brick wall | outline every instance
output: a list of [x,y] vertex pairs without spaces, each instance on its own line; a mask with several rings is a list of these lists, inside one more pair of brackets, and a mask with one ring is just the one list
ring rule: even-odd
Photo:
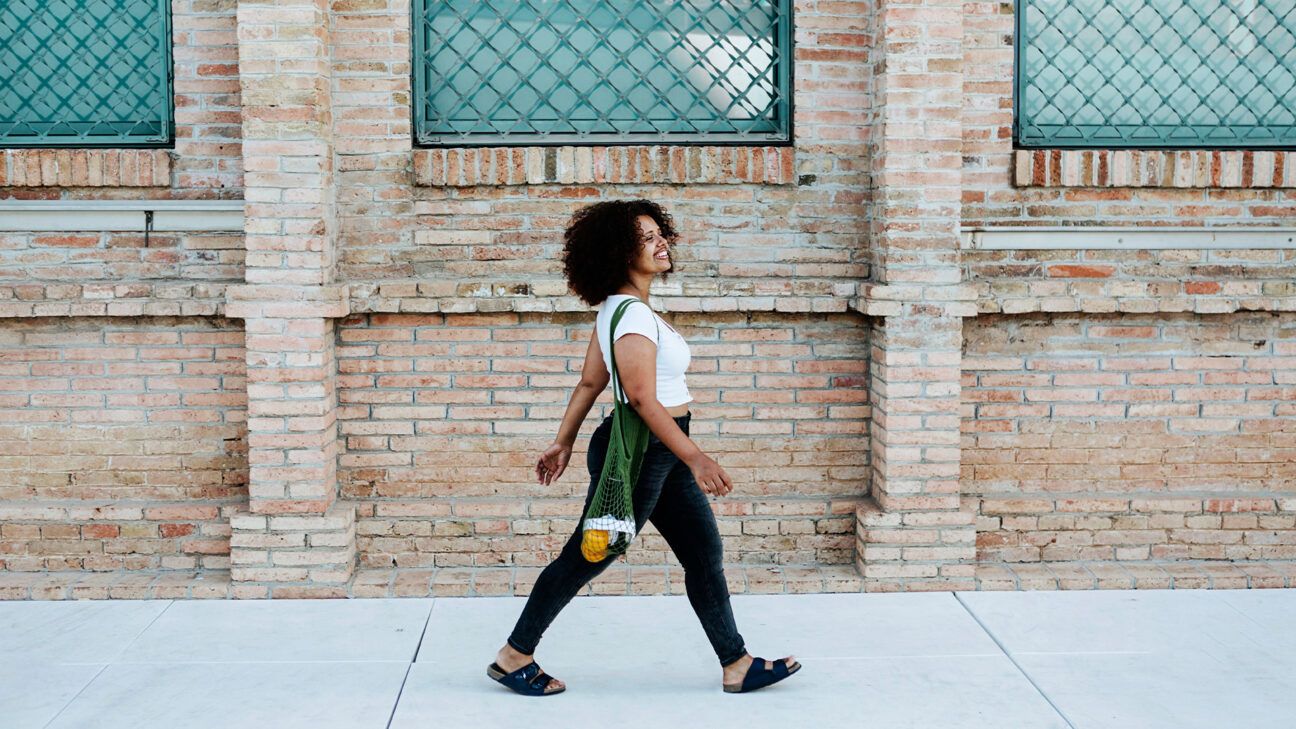
[[176,144],[174,149],[173,182],[177,196],[235,198],[242,197],[243,177],[242,137],[236,16],[237,0],[172,0],[173,19]]
[[1207,317],[1190,314],[1043,314],[977,317],[965,327],[963,491],[978,516],[978,558],[992,562],[1181,559],[1296,559],[1296,317],[1293,313],[1241,312]]
[[0,333],[0,466],[0,570],[77,570],[223,568],[228,565],[228,507],[246,499],[246,460],[243,332],[225,319],[161,318],[126,320],[95,318],[41,318],[8,321]]
[[[960,226],[1287,226],[1296,215],[1293,154],[1015,153],[1011,146],[1012,3],[795,0],[793,145],[414,149],[410,124],[410,3],[396,0],[182,0],[175,3],[177,143],[174,150],[5,150],[0,158],[2,198],[245,199],[245,231],[132,233],[19,232],[0,235],[0,429],[0,571],[228,568],[234,596],[344,596],[355,569],[533,567],[546,563],[572,530],[587,480],[584,457],[590,431],[611,405],[605,392],[585,424],[564,479],[543,489],[533,482],[533,458],[552,439],[582,361],[594,311],[568,294],[560,272],[561,228],[579,205],[606,198],[652,197],[675,214],[682,235],[671,280],[654,288],[654,306],[690,339],[695,440],[736,478],[736,492],[715,503],[728,561],[756,565],[855,565],[865,590],[973,588],[987,563],[1292,559],[1295,254],[1291,249],[960,250]],[[626,561],[643,566],[675,563],[651,526]]]
[[1002,250],[964,250],[961,257],[964,278],[975,288],[978,310],[983,313],[1082,312],[1109,313],[1193,312],[1203,314],[1224,314],[1241,310],[1286,311],[1296,310],[1296,249],[1180,249],[1166,248],[1135,250],[1099,249]]
[[[27,455],[0,494],[0,529],[5,569],[224,568],[228,551],[228,517],[206,500],[237,498],[246,474],[243,433],[242,332],[235,321],[197,319],[46,319],[42,317],[166,314],[217,314],[224,283],[243,279],[243,235],[196,231],[142,234],[119,232],[0,232],[0,313],[7,318],[0,324],[7,409],[22,409],[21,426],[5,426],[5,447]],[[221,0],[173,1],[175,147],[167,150],[69,149],[8,149],[0,157],[0,197],[19,199],[197,199],[242,197],[242,157],[234,3]],[[104,498],[142,500],[141,505],[105,506]],[[22,503],[29,498],[56,500],[33,506]],[[174,439],[174,452],[155,441]]]
[[[37,282],[118,285],[144,282],[159,283],[240,281],[243,275],[243,241],[240,233],[150,232],[147,239],[142,232],[40,232],[0,233],[0,287],[7,291],[27,284],[34,293],[27,298],[36,299],[35,290],[42,289]],[[12,298],[23,298],[19,292]],[[44,295],[40,298],[58,298]]]
[[[1113,282],[1154,282],[1163,286],[1168,282],[1180,284],[1177,288],[1163,288],[1155,293],[1162,296],[1223,293],[1226,288],[1235,295],[1255,296],[1285,294],[1287,287],[1267,284],[1277,281],[1287,285],[1296,262],[1296,249],[1242,249],[1054,250],[965,250],[961,256],[965,278],[978,284],[987,283],[993,286],[1001,281],[1049,281],[1053,291],[1066,291],[1060,287],[1071,284],[1074,291],[1077,284],[1109,285]],[[999,288],[997,298],[1007,298],[1009,292]],[[1035,293],[1047,297],[1052,292],[1037,288]],[[1090,288],[1095,294],[1101,289]]]
[[[554,556],[574,529],[590,478],[585,456],[591,431],[611,410],[610,389],[602,394],[583,426],[566,473],[553,485],[536,484],[533,469],[537,454],[550,444],[582,365],[592,326],[592,314],[356,315],[343,321],[338,342],[340,419],[345,448],[340,458],[341,494],[357,504],[360,558],[364,564],[409,566],[544,565]],[[736,484],[734,493],[716,504],[728,561],[763,564],[848,563],[852,557],[853,510],[868,486],[868,451],[858,446],[868,426],[866,332],[857,315],[666,314],[691,345],[689,384],[694,399],[691,437],[722,463]],[[632,564],[678,564],[654,529],[626,558]]]
[[[409,17],[405,2],[333,3],[333,77],[340,232],[339,278],[352,282],[352,311],[457,312],[441,315],[352,316],[339,331],[339,419],[345,444],[339,467],[340,494],[357,502],[360,558],[365,565],[545,564],[570,533],[588,480],[582,453],[600,413],[591,414],[559,493],[538,490],[529,472],[537,449],[550,442],[583,358],[593,311],[570,298],[561,277],[561,230],[576,207],[600,198],[645,196],[663,203],[680,224],[675,273],[657,293],[671,298],[660,309],[682,325],[694,352],[689,384],[696,398],[696,438],[725,464],[747,494],[719,507],[729,560],[761,563],[850,562],[855,503],[867,492],[866,326],[860,316],[846,313],[841,298],[870,273],[863,221],[868,145],[855,121],[868,105],[868,3],[796,2],[795,148],[673,147],[413,150],[409,104]],[[674,560],[652,531],[630,559],[657,565]]]

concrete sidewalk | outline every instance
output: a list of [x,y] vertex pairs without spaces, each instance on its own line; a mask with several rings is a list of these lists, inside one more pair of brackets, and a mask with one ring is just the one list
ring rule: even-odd
[[537,654],[541,666],[567,683],[567,693],[543,698],[520,697],[486,678],[485,669],[514,623],[525,597],[334,600],[36,601],[0,602],[0,728],[107,729],[239,727],[378,729],[532,727],[1007,727],[1016,728],[1291,727],[1296,705],[1296,590],[1001,592],[905,594],[737,595],[732,602],[750,652],[768,658],[794,653],[805,668],[785,682],[746,696],[722,693],[719,666],[685,597],[577,597],[549,629]]

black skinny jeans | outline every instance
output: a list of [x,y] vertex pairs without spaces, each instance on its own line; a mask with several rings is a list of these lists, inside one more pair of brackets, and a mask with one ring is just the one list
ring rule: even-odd
[[[687,466],[651,432],[633,497],[637,533],[648,520],[659,530],[684,569],[686,593],[722,666],[735,662],[746,654],[744,640],[737,630],[722,566],[722,543],[710,504]],[[612,555],[595,564],[587,561],[581,554],[582,529],[580,520],[558,557],[542,571],[507,642],[516,650],[527,655],[533,654],[544,631],[581,588],[605,569],[618,555]],[[609,414],[593,433],[587,453],[587,466],[591,479],[581,516],[589,508],[600,476],[608,444],[612,418]],[[691,412],[674,420],[687,435],[691,415]]]

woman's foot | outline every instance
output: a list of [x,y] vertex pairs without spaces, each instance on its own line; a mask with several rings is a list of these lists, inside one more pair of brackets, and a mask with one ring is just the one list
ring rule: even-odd
[[[495,662],[505,673],[510,673],[527,665],[534,660],[533,655],[522,654],[507,644],[498,651]],[[546,694],[555,692],[565,688],[565,684],[553,676],[550,681],[545,687],[544,691]],[[545,672],[541,670],[540,674],[545,676]]]
[[[735,662],[723,667],[722,684],[735,686],[742,685],[746,675],[754,660],[752,656],[748,653]],[[795,662],[794,656],[788,656],[781,659],[790,669]],[[765,670],[773,670],[773,662],[766,659],[765,664]]]

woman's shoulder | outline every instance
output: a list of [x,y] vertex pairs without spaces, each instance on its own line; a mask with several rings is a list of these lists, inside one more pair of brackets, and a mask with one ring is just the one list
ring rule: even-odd
[[[605,300],[599,304],[596,314],[596,326],[603,326],[612,319],[613,314],[620,304],[625,300],[639,298],[633,296],[621,294],[612,294],[605,298]],[[632,305],[627,308],[625,313],[629,315],[632,310],[636,310],[639,308]]]
[[[649,311],[652,311],[650,307],[637,296],[624,294],[610,294],[600,305],[599,313],[614,311],[613,310],[627,300],[638,301],[643,304]],[[638,310],[638,308],[632,305],[625,311]]]
[[655,323],[662,321],[655,311],[645,302],[636,295],[614,294],[608,296],[601,305],[596,320],[596,328],[606,329],[614,317],[612,313],[627,301],[643,303],[642,307],[632,304],[624,309],[622,321],[633,321],[642,326],[648,326],[649,321]]

